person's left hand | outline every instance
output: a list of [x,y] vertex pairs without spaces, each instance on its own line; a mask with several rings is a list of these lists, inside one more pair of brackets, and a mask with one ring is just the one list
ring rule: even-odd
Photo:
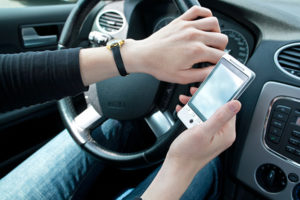
[[[185,104],[183,105],[187,104],[191,97],[192,96],[180,95],[179,97],[179,101],[183,104]],[[191,95],[194,95],[198,88],[194,87],[191,87],[190,90]],[[176,108],[176,112],[180,112],[179,111],[182,107],[183,106],[177,105]]]
[[225,53],[224,50],[228,42],[228,37],[220,32],[220,28],[217,18],[212,16],[212,12],[208,8],[194,6],[185,13],[172,21],[172,22],[147,38],[142,40],[126,40],[124,47],[121,48],[121,53],[126,67],[129,73],[134,72],[139,72],[151,74],[158,79],[163,81],[183,84],[195,82],[202,82],[207,75],[211,70],[211,68],[206,68],[196,69],[191,67],[196,63],[207,62],[212,63],[212,65],[216,64]]

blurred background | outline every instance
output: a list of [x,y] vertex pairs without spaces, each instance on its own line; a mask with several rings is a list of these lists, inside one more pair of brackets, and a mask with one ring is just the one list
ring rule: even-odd
[[18,7],[35,6],[49,5],[66,4],[71,3],[75,3],[78,1],[76,0],[0,0],[0,6],[1,8],[14,7]]

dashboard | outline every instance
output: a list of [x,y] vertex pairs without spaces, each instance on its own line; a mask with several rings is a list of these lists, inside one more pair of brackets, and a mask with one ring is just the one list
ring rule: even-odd
[[[253,51],[256,36],[249,30],[241,24],[237,22],[233,19],[225,15],[218,11],[213,10],[213,15],[217,17],[219,21],[220,28],[222,33],[227,35],[229,40],[226,50],[229,54],[233,55],[236,58],[241,62],[245,64],[248,60],[250,56]],[[111,34],[115,37],[125,38],[127,35],[119,35],[122,33],[126,33],[127,31],[128,25],[122,11],[122,7],[116,9],[116,4],[112,3],[105,6],[105,9],[100,12],[99,13],[94,23],[93,30],[105,32]],[[140,11],[144,13],[142,22],[145,33],[145,37],[157,31],[169,23],[176,18],[179,14],[173,3],[167,3],[159,3],[152,5],[152,9],[147,9]],[[120,23],[119,27],[108,28],[104,23],[103,19],[107,19],[110,17],[115,17],[116,15],[119,18],[116,24]]]
[[[200,1],[202,5],[211,9],[214,15],[218,18],[222,33],[228,35],[229,43],[225,50],[254,71],[258,77],[240,99],[244,107],[238,116],[237,127],[237,139],[234,146],[227,152],[226,167],[230,172],[228,176],[237,180],[266,198],[275,199],[300,199],[300,185],[299,181],[300,171],[300,83],[300,19],[299,12],[295,12],[300,6],[298,1],[291,0],[288,4],[279,0],[254,1],[248,0],[239,1],[229,0],[222,0],[218,1]],[[120,1],[109,3],[103,6],[97,16],[91,31],[103,31],[110,34],[114,37],[125,38],[143,39],[166,25],[179,15],[172,2],[160,1],[137,1],[133,3]],[[105,12],[107,16],[102,18],[108,20],[104,26],[100,19]],[[228,189],[224,195],[229,197],[233,195]]]
[[[229,41],[225,51],[227,52],[244,64],[248,61],[249,57],[253,51],[255,38],[252,33],[240,24],[235,21],[235,20],[228,17],[217,11],[213,11],[213,15],[217,17],[218,19],[221,30],[222,33],[228,36]],[[177,17],[177,14],[172,13],[171,15],[169,13],[164,16],[160,17],[156,20],[153,28],[153,32],[155,32],[164,26],[165,26]],[[168,7],[173,7],[173,5],[168,5],[170,6],[165,6]],[[172,10],[167,8],[166,8],[163,10]]]
[[[227,46],[226,51],[232,55],[236,58],[241,62],[245,64],[248,60],[253,50],[255,42],[255,35],[249,30],[241,24],[234,20],[234,19],[227,16],[216,10],[212,10],[214,16],[218,17],[220,27],[222,32],[228,36],[229,42]],[[152,33],[158,30],[169,23],[179,15],[176,8],[172,3],[168,4],[164,3],[165,4],[155,6],[154,8],[155,12],[150,12],[145,10],[145,24],[152,24],[151,29],[152,30],[148,30],[148,33]]]

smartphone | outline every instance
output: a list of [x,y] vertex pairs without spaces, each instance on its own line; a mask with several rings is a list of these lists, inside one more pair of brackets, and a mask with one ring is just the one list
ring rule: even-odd
[[255,73],[248,68],[233,57],[226,53],[219,61],[214,68],[189,101],[178,113],[179,118],[188,129],[207,120],[214,114],[216,110],[229,101],[233,99],[237,99],[246,89],[255,78]]

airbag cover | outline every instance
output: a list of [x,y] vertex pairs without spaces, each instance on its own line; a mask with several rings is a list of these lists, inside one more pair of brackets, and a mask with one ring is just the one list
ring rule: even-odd
[[160,81],[149,75],[140,73],[138,74],[132,74],[125,77],[116,77],[97,83],[97,92],[100,103],[100,105],[103,115],[110,118],[121,120],[128,120],[143,117],[150,112],[153,107],[154,100],[158,90]]

